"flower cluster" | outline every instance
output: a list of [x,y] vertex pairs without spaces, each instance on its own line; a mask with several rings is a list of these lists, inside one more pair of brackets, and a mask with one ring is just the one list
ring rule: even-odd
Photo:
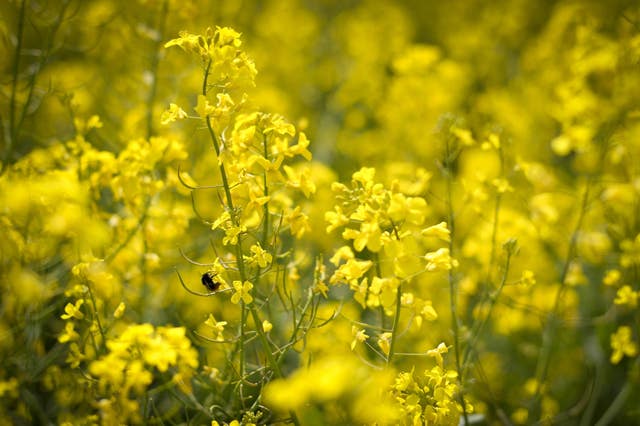
[[477,2],[265,0],[257,3],[159,0],[85,2],[8,2],[0,11],[0,199],[0,423],[265,425],[270,424],[635,424],[640,340],[640,220],[640,123],[637,102],[640,97],[640,13],[630,2]]

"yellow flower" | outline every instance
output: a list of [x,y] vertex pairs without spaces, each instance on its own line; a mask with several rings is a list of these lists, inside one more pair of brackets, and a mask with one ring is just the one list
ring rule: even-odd
[[611,337],[611,346],[613,350],[610,360],[612,364],[618,364],[625,355],[629,357],[635,357],[637,354],[637,347],[636,343],[632,341],[632,331],[630,327],[626,326],[621,326]]
[[161,114],[161,125],[165,125],[171,122],[187,117],[187,113],[181,108],[177,105],[171,102],[169,109],[165,111]]
[[273,324],[267,320],[263,320],[262,326],[265,333],[266,333],[270,332],[273,328]]
[[470,130],[461,128],[454,125],[450,130],[453,135],[455,135],[460,142],[464,146],[471,146],[476,143]]
[[15,395],[16,398],[18,394],[19,384],[19,380],[14,377],[6,381],[0,381],[0,397],[5,397],[5,395]]
[[488,137],[486,141],[482,142],[481,147],[484,150],[495,149],[499,149],[500,147],[500,140],[498,135],[494,133],[491,133]]
[[536,284],[536,281],[534,272],[529,270],[523,270],[519,283],[523,285],[528,287],[533,285]]
[[379,335],[378,342],[377,340],[378,345],[385,355],[389,355],[391,339],[392,337],[392,333],[388,332],[386,332]]
[[448,352],[448,348],[444,342],[442,342],[436,347],[438,348],[432,349],[427,351],[427,355],[435,358],[437,363],[438,367],[443,368],[443,358],[442,354],[446,353]]
[[74,342],[70,344],[69,349],[68,357],[64,360],[73,368],[77,368],[81,362],[88,358],[82,353],[77,343]]
[[225,246],[229,244],[234,245],[238,245],[238,238],[240,234],[246,232],[246,226],[235,226],[233,225],[228,227],[225,231],[225,235],[222,241]]
[[615,269],[611,270],[607,270],[603,279],[603,284],[607,286],[614,286],[619,283],[619,282],[621,278],[621,273],[618,269]]
[[623,252],[620,258],[620,265],[624,267],[630,267],[635,264],[640,264],[640,234],[638,234],[634,240],[625,240],[621,242],[620,246]]
[[407,197],[401,193],[396,193],[392,195],[387,212],[390,218],[396,223],[406,221],[415,225],[421,225],[423,224],[428,212],[427,202],[422,198],[418,197]]
[[364,329],[359,329],[355,326],[356,325],[352,326],[352,334],[354,337],[353,341],[352,341],[350,346],[352,351],[354,350],[357,344],[357,343],[361,343],[367,341],[365,340],[369,338],[370,337],[366,334]]
[[242,300],[245,304],[249,304],[254,300],[250,293],[253,287],[253,286],[248,280],[243,283],[239,281],[233,281],[233,287],[235,291],[231,298],[231,302],[234,304],[238,304]]
[[618,305],[626,306],[630,308],[634,308],[637,306],[638,298],[639,294],[632,289],[628,284],[618,289],[614,302],[617,306]]
[[370,269],[373,264],[371,261],[361,261],[354,259],[350,259],[338,268],[330,279],[330,283],[335,285],[337,284],[348,283],[360,279],[366,271]]
[[290,231],[293,236],[297,238],[301,238],[306,232],[311,230],[311,227],[309,223],[309,217],[304,213],[302,211],[300,206],[296,206],[293,210],[291,210],[286,214],[285,218],[287,222],[290,226]]
[[80,307],[84,304],[84,299],[78,299],[75,304],[69,303],[65,306],[65,314],[61,314],[61,318],[66,320],[71,318],[82,319],[84,318],[84,314],[81,312]]
[[229,213],[225,211],[217,218],[211,226],[212,231],[221,227],[224,229],[231,220],[230,214]]
[[491,183],[496,189],[498,193],[512,192],[515,190],[514,189],[510,184],[508,180],[501,178],[494,178]]
[[215,109],[209,102],[206,96],[199,94],[196,107],[194,109],[198,114],[201,118],[205,118],[209,115],[213,113]]
[[299,189],[303,193],[305,197],[309,198],[311,194],[316,193],[316,186],[314,182],[309,178],[309,168],[302,169],[299,174],[292,168],[285,165],[283,168],[287,176],[287,185],[293,188]]
[[254,254],[251,256],[244,256],[245,260],[246,260],[248,265],[253,265],[257,264],[261,268],[265,268],[272,263],[272,255],[261,247],[262,246],[258,243],[251,246],[250,251]]
[[382,246],[382,241],[381,239],[382,233],[375,218],[370,218],[369,220],[361,223],[359,230],[348,228],[343,231],[342,237],[345,239],[353,239],[354,249],[359,252],[366,248],[373,252],[378,252]]
[[354,259],[355,256],[352,250],[349,246],[343,246],[335,251],[334,255],[330,258],[330,262],[336,267],[344,260]]
[[304,132],[300,132],[298,136],[298,143],[295,145],[289,148],[288,152],[293,155],[298,155],[302,156],[305,160],[310,161],[312,157],[312,153],[308,149],[310,142]]
[[440,222],[439,224],[431,226],[421,231],[423,236],[434,237],[438,238],[446,242],[450,242],[450,231],[447,226],[447,222]]
[[200,35],[191,34],[185,31],[180,31],[178,38],[169,41],[163,46],[166,48],[173,46],[177,46],[188,52],[194,52],[199,54],[202,56],[206,55],[207,52],[206,47],[206,42],[204,38]]
[[360,183],[366,188],[373,185],[373,181],[376,172],[375,168],[362,167],[359,171],[355,172],[352,176],[353,181]]
[[329,224],[326,229],[326,232],[329,233],[338,228],[348,224],[350,219],[344,214],[342,210],[339,206],[335,206],[333,211],[329,211],[325,213],[324,217],[326,222],[330,223]]
[[114,318],[120,318],[123,316],[126,306],[122,301],[118,306],[114,312]]
[[216,335],[215,340],[220,341],[224,340],[223,334],[224,328],[228,323],[225,321],[217,321],[213,315],[210,313],[208,318],[204,324],[212,328]]
[[426,301],[424,305],[420,312],[421,315],[428,321],[435,321],[438,317],[438,315],[435,309],[430,301]]
[[441,248],[436,251],[428,253],[423,257],[427,262],[426,271],[434,271],[449,270],[458,266],[458,262],[455,258],[450,257],[448,248]]
[[57,340],[61,343],[65,343],[71,341],[78,340],[81,336],[75,331],[73,322],[70,321],[65,323],[65,327],[64,332],[59,335]]

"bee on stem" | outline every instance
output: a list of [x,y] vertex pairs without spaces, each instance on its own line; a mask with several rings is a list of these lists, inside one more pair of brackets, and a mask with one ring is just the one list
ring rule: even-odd
[[201,280],[202,284],[211,292],[217,291],[220,287],[222,283],[218,279],[218,273],[214,271],[207,271],[202,275]]

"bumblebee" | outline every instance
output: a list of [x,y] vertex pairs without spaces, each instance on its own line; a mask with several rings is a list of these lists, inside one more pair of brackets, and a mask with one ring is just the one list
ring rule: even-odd
[[218,274],[213,271],[207,271],[202,275],[201,280],[202,284],[211,292],[217,291],[220,287],[222,283],[217,279]]

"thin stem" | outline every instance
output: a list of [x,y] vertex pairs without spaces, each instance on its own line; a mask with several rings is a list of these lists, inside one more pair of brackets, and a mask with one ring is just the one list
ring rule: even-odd
[[613,401],[599,420],[595,424],[595,426],[605,426],[610,424],[614,420],[616,416],[624,406],[632,391],[634,386],[633,382],[630,380],[628,378],[623,387]]
[[[485,290],[479,304],[483,305],[488,297],[490,300],[490,307],[486,317],[484,317],[479,323],[475,323],[470,335],[472,340],[465,349],[462,363],[463,375],[468,369],[468,364],[470,356],[486,323],[489,319],[493,308],[506,282],[508,272],[511,258],[512,252],[508,250],[505,268],[499,288],[495,294],[491,295],[493,265],[495,263],[497,244],[496,245],[499,220],[499,215],[502,198],[502,192],[497,192],[494,205],[492,230],[491,237],[491,250],[485,278]],[[500,171],[499,176],[502,178],[504,174],[504,155],[501,144],[498,149],[500,164]]]
[[11,154],[16,136],[16,125],[15,121],[16,117],[16,99],[20,61],[23,39],[25,15],[28,0],[22,0],[20,7],[18,20],[17,39],[17,43],[14,55],[14,60],[12,72],[12,81],[10,102],[9,109],[9,121],[8,138],[5,150],[1,172],[4,170],[10,159]]
[[245,356],[245,340],[246,306],[243,300],[240,300],[241,314],[240,330],[239,353],[239,373],[240,381],[239,386],[240,398],[243,409],[245,408],[244,402],[243,391],[243,387],[245,372],[245,365],[246,361]]
[[106,341],[105,333],[100,320],[95,299],[91,286],[91,282],[88,281],[86,282],[90,298],[92,304],[95,317],[102,340],[100,347],[100,353],[104,352],[105,345]]
[[[458,376],[460,392],[459,399],[463,412],[464,424],[469,424],[462,388],[462,381],[463,379],[460,358],[460,340],[457,307],[457,287],[453,273],[453,268],[448,269],[448,278],[452,327],[454,342],[454,349],[456,368]],[[445,138],[445,155],[446,185],[447,199],[448,223],[450,231],[449,247],[449,253],[452,258],[454,254],[454,246],[453,246],[455,226],[455,220],[453,207],[452,180],[452,169],[451,165],[452,155],[450,144],[450,139],[447,135]]]
[[168,0],[164,0],[162,6],[158,28],[158,35],[155,41],[153,51],[150,67],[150,74],[152,78],[147,100],[147,107],[146,128],[147,139],[151,138],[154,132],[153,127],[153,104],[154,106],[157,91],[158,71],[160,56],[160,47],[164,37],[166,22],[166,18],[168,14]]
[[513,252],[509,250],[506,258],[503,275],[499,286],[495,293],[490,296],[490,304],[486,315],[473,329],[470,334],[472,336],[471,341],[467,347],[463,359],[463,375],[468,369],[468,365],[471,361],[471,354],[476,343],[479,339],[484,329],[484,327],[490,318],[496,303],[506,283],[510,267],[510,263]]
[[396,340],[397,332],[400,320],[401,308],[402,285],[401,282],[398,286],[396,293],[396,309],[393,322],[391,340],[390,342],[389,353],[387,357],[387,365],[391,364],[395,349]]
[[[499,213],[502,197],[502,192],[497,192],[495,200],[491,241],[491,248],[489,264],[488,264],[485,282],[488,286],[491,283],[492,271],[496,255],[496,245],[499,217]],[[504,156],[502,148],[502,144],[499,145],[498,152],[500,163],[499,177],[503,178],[504,174]]]
[[555,336],[557,330],[556,326],[558,310],[566,287],[566,280],[571,263],[575,255],[578,234],[582,224],[587,208],[589,193],[590,182],[588,180],[583,194],[579,216],[571,237],[566,257],[561,274],[560,281],[560,287],[556,293],[552,309],[548,314],[542,338],[542,346],[536,369],[536,377],[538,384],[536,392],[534,396],[534,402],[539,399],[543,383],[546,379],[551,358]]
[[[252,303],[248,307],[253,319],[269,365],[278,379],[284,377],[272,352],[271,347],[265,333],[258,312]],[[229,183],[225,168],[223,163],[219,160],[219,167],[228,209],[234,226],[239,226],[239,218],[235,211]],[[242,283],[246,280],[246,274],[244,260],[242,250],[242,239],[238,237],[238,242],[235,246],[235,252],[239,275]],[[206,118],[206,125],[218,159],[220,158],[220,143],[213,129],[209,115]],[[208,78],[212,63],[212,59],[209,59],[206,66],[202,89],[203,96],[207,95]],[[245,319],[243,314],[241,329],[241,335],[240,350],[243,354],[244,325]],[[300,425],[295,412],[290,411],[291,420],[296,425]],[[241,364],[244,362],[241,358]],[[265,191],[267,186],[265,183]]]
[[[310,306],[313,300],[312,294],[310,294],[304,306],[301,311],[300,317],[297,321],[294,317],[294,328],[291,334],[289,341],[285,346],[286,347],[292,346],[297,340],[298,342],[297,335],[300,330],[302,326],[303,321]],[[278,366],[285,354],[285,352],[281,350],[277,360]],[[311,322],[313,318],[313,311],[311,317]],[[294,313],[295,311],[295,307],[292,307]],[[305,328],[308,329],[311,324],[310,324]]]
[[[269,215],[268,202],[266,202],[263,207],[263,223],[262,246],[264,248],[266,248],[268,236],[269,226]],[[269,192],[267,177],[266,169],[263,173],[263,187],[264,185],[263,195],[268,198]],[[267,139],[265,134],[263,137],[263,157],[268,160],[268,154]],[[275,240],[274,243],[275,246]]]
[[[153,109],[155,101],[157,89],[158,71],[160,52],[160,44],[164,37],[164,31],[168,9],[168,0],[164,0],[159,20],[157,41],[155,39],[154,50],[150,66],[150,73],[152,77],[151,85],[148,95],[146,108],[147,110],[147,127],[146,134],[147,142],[150,143],[150,138],[154,135],[153,122]],[[140,271],[143,284],[142,289],[143,300],[148,300],[148,296],[150,291],[147,280],[148,271],[146,254],[148,253],[148,241],[145,229],[145,220],[140,220],[141,235],[143,244],[143,254],[140,259]],[[148,213],[151,203],[151,196],[148,195],[145,202],[142,218],[147,218]],[[154,170],[153,177],[157,178],[158,171]]]
[[[252,303],[249,307],[252,317],[265,353],[266,354],[268,363],[277,378],[283,378],[283,374],[275,357],[270,348],[268,340],[258,313],[254,305]],[[294,425],[299,426],[299,421],[295,412],[290,409],[289,414]]]
[[492,274],[493,266],[495,261],[496,253],[496,246],[497,234],[499,218],[499,213],[501,201],[501,193],[498,193],[495,200],[492,231],[491,242],[491,249],[489,262],[487,268],[485,283],[488,287],[491,283],[492,279]]

